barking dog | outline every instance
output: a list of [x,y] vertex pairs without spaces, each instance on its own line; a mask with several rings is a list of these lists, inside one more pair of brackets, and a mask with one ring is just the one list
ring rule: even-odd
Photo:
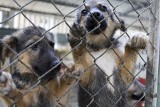
[[146,36],[139,33],[133,34],[133,38],[130,39],[126,44],[124,48],[125,52],[121,52],[120,47],[120,42],[114,38],[115,31],[119,29],[122,31],[125,31],[124,21],[123,21],[114,14],[111,9],[105,1],[99,0],[89,0],[85,2],[84,6],[81,6],[77,14],[76,20],[73,24],[72,28],[69,35],[68,34],[68,39],[72,48],[74,48],[73,53],[74,62],[82,67],[85,71],[84,76],[83,74],[80,78],[79,99],[79,107],[125,107],[126,97],[125,93],[127,89],[126,88],[131,82],[133,78],[134,72],[134,66],[135,66],[138,54],[136,53],[141,49],[145,49],[149,40]]
[[[47,39],[50,34],[51,33],[46,33],[43,35],[41,34],[45,32],[43,28],[30,26],[30,27],[25,28],[11,35],[4,37],[1,41],[0,45],[1,53],[0,60],[3,61],[5,57],[12,57],[13,62],[14,62],[11,66],[12,70],[11,74],[3,71],[0,77],[0,91],[3,96],[2,97],[2,98],[7,105],[12,105],[10,104],[16,103],[16,107],[58,107],[65,107],[67,104],[67,94],[66,96],[64,95],[68,90],[68,89],[72,86],[67,83],[72,83],[76,79],[68,79],[66,78],[68,73],[69,73],[63,65],[62,67],[59,58],[55,55],[54,48],[54,44],[51,40]],[[47,74],[43,77],[38,84],[38,78],[47,72],[47,71],[51,71]],[[27,93],[25,92],[31,87],[36,84],[38,85],[32,89]],[[60,99],[63,95],[65,96],[61,99]],[[10,48],[6,47],[7,44]],[[56,101],[59,100],[58,102]]]

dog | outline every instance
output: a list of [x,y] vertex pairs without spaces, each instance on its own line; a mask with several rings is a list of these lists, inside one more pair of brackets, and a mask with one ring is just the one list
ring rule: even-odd
[[49,32],[45,33],[46,32],[43,28],[39,27],[29,26],[3,38],[0,43],[0,49],[2,50],[0,54],[0,62],[4,62],[5,58],[11,57],[12,61],[10,65],[11,71],[6,73],[4,68],[1,69],[0,82],[0,94],[2,99],[6,106],[11,106],[16,105],[16,107],[67,107],[68,95],[67,93],[76,80],[72,74],[74,74],[70,70],[72,69],[74,72],[73,66],[71,69],[66,67],[60,60],[57,56],[55,52],[54,46],[54,42],[49,39],[50,34]]
[[73,55],[74,63],[77,64],[85,70],[84,74],[80,78],[80,82],[79,93],[78,97],[79,107],[127,107],[126,101],[127,103],[126,95],[127,97],[127,88],[131,84],[134,77],[134,72],[136,61],[137,61],[138,53],[141,49],[146,49],[149,41],[148,37],[140,33],[136,33],[132,35],[133,37],[126,42],[125,46],[121,46],[121,42],[116,38],[114,37],[115,31],[120,30],[126,32],[125,24],[123,20],[117,15],[112,10],[109,5],[105,1],[101,0],[86,0],[83,6],[79,8],[74,22],[68,35],[68,40],[73,51],[72,53]]

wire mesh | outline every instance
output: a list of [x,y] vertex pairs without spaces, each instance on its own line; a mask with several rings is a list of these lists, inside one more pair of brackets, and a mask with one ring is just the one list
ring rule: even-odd
[[[91,10],[92,7],[88,7],[88,1],[77,1],[40,0],[21,1],[19,0],[8,1],[7,2],[14,5],[5,5],[5,2],[0,3],[0,10],[4,15],[7,9],[9,15],[3,16],[1,21],[0,26],[6,28],[11,28],[22,29],[28,26],[34,26],[40,35],[40,38],[21,50],[20,52],[14,48],[13,44],[9,45],[4,39],[1,39],[0,44],[1,51],[0,56],[1,61],[0,68],[1,75],[5,72],[12,74],[17,63],[21,63],[25,69],[29,69],[30,73],[38,76],[35,82],[25,89],[22,90],[15,87],[10,90],[18,90],[21,94],[14,99],[9,97],[9,93],[4,94],[2,90],[6,90],[5,86],[9,83],[3,83],[2,78],[0,78],[1,83],[0,87],[1,97],[2,101],[6,101],[3,106],[29,106],[38,107],[38,104],[42,102],[41,106],[56,107],[66,107],[67,105],[70,107],[93,107],[136,107],[158,107],[157,96],[160,94],[157,92],[158,82],[159,39],[158,33],[159,31],[159,0],[144,0],[140,1],[136,0],[104,0],[112,11],[107,11],[109,14],[99,21],[96,19]],[[56,47],[60,52],[57,53],[59,57],[59,62],[41,75],[37,75],[30,64],[23,61],[21,57],[28,51],[32,54],[29,50],[37,44],[42,42],[43,40],[50,45],[46,39],[46,35],[50,35],[50,40],[54,39]],[[93,32],[101,27],[102,22],[114,17],[114,21],[116,21],[124,27],[122,19],[126,19],[125,22],[126,27],[123,32],[117,31],[114,36],[114,41],[100,28],[102,38],[108,41],[107,48],[105,47],[103,51],[99,53],[97,52],[94,55],[94,51],[98,51],[104,46],[98,47],[94,46],[89,50],[89,44],[86,43],[90,35],[94,34]],[[128,42],[133,39],[132,35],[137,31],[146,37],[149,37],[150,41],[147,45],[149,49],[141,51],[135,50],[131,50],[132,54],[130,54],[124,58],[120,54],[115,47],[115,45],[119,47],[116,42],[121,42],[123,54],[125,51],[125,46]],[[70,62],[74,63],[75,67],[81,65],[83,66],[83,74],[76,78],[72,78],[71,81],[63,80],[66,74],[59,75],[60,73],[55,74],[56,76],[50,80],[44,82],[44,78],[53,71],[60,65],[64,65],[70,72],[74,73],[75,70],[72,70],[69,66]],[[97,24],[95,28],[91,29],[90,31],[82,32],[81,27],[77,28],[73,24],[78,15],[75,14],[83,7],[86,10],[94,22],[91,22]],[[71,33],[75,37],[74,44],[71,40],[67,41],[65,48],[58,44],[56,35],[64,33],[66,35],[71,32]],[[56,12],[52,13],[51,9],[48,11],[40,7],[32,8],[33,5],[40,6],[44,5],[45,3]],[[138,58],[135,65],[129,62],[131,60],[136,60],[132,57],[137,54]],[[114,67],[115,60],[119,60],[117,68]],[[125,78],[130,78],[129,83],[125,84]],[[40,90],[43,89],[44,96],[40,96]],[[12,55],[4,53],[7,49]],[[128,65],[130,66],[134,65],[134,69],[129,69]],[[113,72],[106,73],[105,71],[112,69]],[[46,28],[46,30],[41,30],[38,26]],[[101,63],[105,63],[106,59],[108,65],[101,65]],[[122,75],[121,74],[120,70],[127,72]],[[53,85],[49,85],[49,81],[53,81]],[[53,99],[53,103],[49,105],[42,105],[47,103],[50,104]],[[107,23],[107,27],[114,26]],[[9,61],[6,61],[5,57],[9,57]],[[33,91],[39,92],[38,94],[34,94]],[[65,97],[67,97],[67,101],[63,101]],[[35,106],[29,101],[35,102]],[[49,46],[48,49],[53,49],[53,47]],[[63,84],[70,84],[64,87]],[[100,0],[95,0],[98,4]],[[9,35],[19,35],[15,33]],[[51,33],[56,34],[52,37]],[[96,43],[100,44],[103,40]],[[111,57],[106,56],[111,54],[112,53]],[[81,19],[81,21],[85,21],[87,20]],[[79,22],[84,26],[83,22]],[[39,61],[44,62],[44,59]],[[64,48],[65,52],[61,51],[63,50]],[[75,52],[77,56],[74,56]],[[87,56],[83,55],[87,53]],[[28,56],[25,56],[29,60]],[[113,57],[117,57],[114,60]],[[91,71],[91,74],[87,73]],[[91,75],[95,75],[92,78]],[[5,98],[9,98],[9,101]],[[72,102],[71,99],[75,99]],[[3,49],[5,46],[6,50]],[[67,73],[67,78],[69,78]],[[22,100],[22,105],[20,104]],[[13,79],[8,77],[6,78]],[[48,94],[50,94],[48,98]],[[55,87],[57,88],[50,88]],[[40,100],[47,100],[43,101]]]

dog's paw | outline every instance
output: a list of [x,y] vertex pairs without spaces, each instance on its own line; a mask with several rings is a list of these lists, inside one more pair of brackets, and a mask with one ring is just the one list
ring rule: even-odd
[[67,37],[71,47],[73,48],[77,46],[78,46],[79,43],[83,42],[83,45],[85,43],[84,40],[86,38],[83,38],[86,34],[87,33],[85,28],[84,30],[84,28],[79,26],[79,24],[73,23],[73,24],[70,30],[70,34],[67,34]]
[[77,64],[72,64],[71,66],[70,64],[70,68],[69,66],[71,73],[71,75],[68,75],[69,77],[78,79],[78,78],[84,74],[84,70],[82,66],[83,65]]
[[131,47],[131,48],[144,49],[146,48],[149,42],[149,37],[145,35],[142,33],[137,33],[135,34],[134,34],[132,38],[128,41],[127,45]]
[[70,30],[70,34],[67,34],[67,37],[71,47],[73,48],[77,46],[78,48],[78,45],[85,44],[85,38],[84,37],[87,33],[86,29],[85,29],[78,24],[74,23],[73,24]]
[[77,23],[73,23],[72,28],[71,26],[70,32],[72,36],[80,38],[86,35],[87,31],[86,33],[86,29],[85,29],[78,24]]
[[66,71],[65,72],[64,77],[68,80],[75,79],[79,79],[81,75],[85,74],[84,73],[84,70],[82,66],[78,64],[69,64],[67,67]]
[[81,41],[79,38],[75,37],[71,36],[73,35],[67,34],[67,37],[71,47],[73,48],[77,46],[78,46],[78,45]]
[[16,89],[15,85],[10,74],[6,72],[2,72],[0,76],[0,94],[2,94],[4,96],[13,97],[15,93],[13,93],[13,90]]

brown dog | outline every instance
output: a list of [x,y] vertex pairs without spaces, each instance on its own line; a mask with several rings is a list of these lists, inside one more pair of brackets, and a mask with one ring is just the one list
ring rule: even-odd
[[[0,47],[1,50],[0,59],[2,62],[7,57],[12,57],[12,64],[10,65],[11,69],[11,73],[8,73],[3,71],[0,77],[0,90],[2,98],[4,102],[7,106],[14,105],[14,104],[18,107],[63,107],[67,106],[67,100],[68,96],[67,92],[68,92],[71,86],[76,80],[71,78],[67,79],[69,73],[70,75],[74,77],[70,71],[64,65],[62,66],[60,61],[58,57],[55,55],[54,48],[54,44],[50,39],[49,41],[48,36],[50,36],[50,33],[44,33],[45,31],[43,28],[30,26],[30,27],[25,28],[20,30],[13,34],[5,37],[1,40]],[[45,34],[43,36],[42,33],[43,33]]]
[[[87,0],[84,5],[79,8],[76,19],[68,36],[69,41],[71,46],[74,50],[73,51],[73,56],[75,64],[81,65],[81,66],[85,71],[84,75],[80,76],[80,84],[81,86],[79,90],[79,107],[125,107],[126,103],[126,94],[127,90],[126,86],[128,86],[132,81],[134,73],[134,69],[138,55],[137,52],[142,49],[145,49],[148,43],[148,38],[144,35],[140,33],[133,34],[133,38],[130,39],[124,47],[122,47],[119,40],[114,37],[115,32],[119,29],[122,31],[125,31],[124,21],[121,20],[118,16],[113,13],[111,9],[105,1],[99,0]],[[125,53],[121,51],[120,47],[124,49]]]

